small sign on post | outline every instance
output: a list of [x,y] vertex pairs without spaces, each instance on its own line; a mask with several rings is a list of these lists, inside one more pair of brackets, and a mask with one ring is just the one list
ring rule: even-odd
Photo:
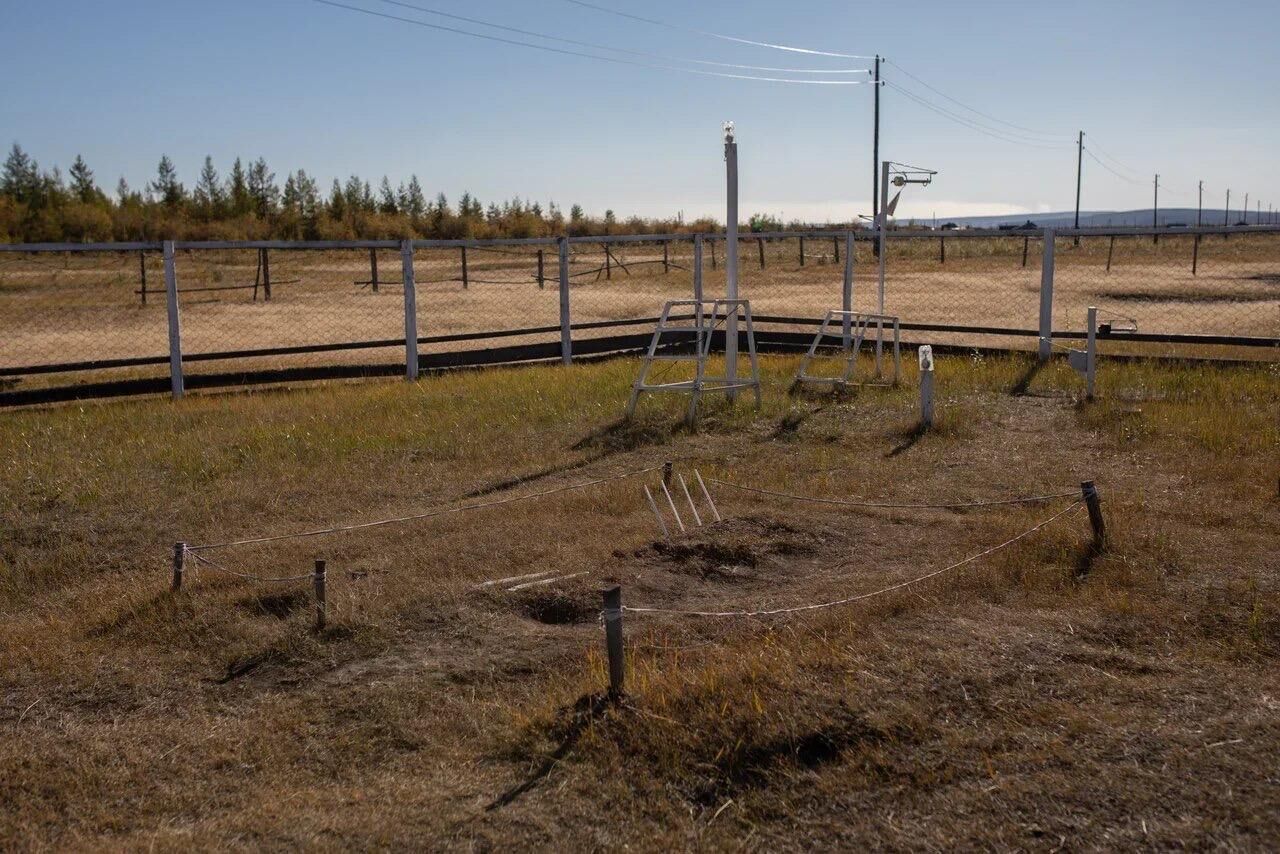
[[931,345],[923,345],[919,348],[918,355],[920,378],[921,412],[921,424],[927,428],[932,427],[933,423],[934,371],[934,361]]

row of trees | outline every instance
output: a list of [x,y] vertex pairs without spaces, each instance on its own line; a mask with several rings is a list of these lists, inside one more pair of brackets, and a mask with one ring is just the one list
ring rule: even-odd
[[601,218],[587,216],[575,203],[566,215],[554,201],[544,205],[517,198],[487,205],[467,192],[453,206],[442,192],[429,200],[416,175],[394,187],[385,175],[375,187],[355,174],[323,191],[316,180],[301,169],[288,173],[281,184],[262,157],[247,164],[237,157],[225,179],[207,156],[193,188],[188,190],[169,157],[161,156],[154,179],[136,190],[121,177],[112,196],[100,189],[90,166],[78,154],[65,177],[58,167],[46,171],[15,142],[0,173],[0,242],[110,241],[172,239],[351,239],[535,237],[568,233],[576,235],[718,230],[714,221],[647,220],[635,216],[620,222],[610,210]]

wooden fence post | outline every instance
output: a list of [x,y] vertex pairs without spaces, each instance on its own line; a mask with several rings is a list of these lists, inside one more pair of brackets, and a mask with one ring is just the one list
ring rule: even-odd
[[147,290],[146,267],[145,251],[139,252],[140,270],[140,287],[141,303],[145,306],[147,299]]
[[946,259],[945,242],[945,237],[940,237],[940,264],[945,264]]
[[1109,272],[1111,268],[1113,252],[1114,252],[1115,240],[1115,234],[1110,237],[1109,247],[1106,265],[1106,271]]
[[1081,483],[1082,496],[1086,504],[1092,530],[1094,546],[1100,549],[1105,545],[1105,524],[1101,509],[1098,491],[1093,481],[1085,481]]
[[672,480],[673,468],[673,462],[668,460],[663,463],[662,472],[662,477],[664,485],[670,485]]
[[371,275],[371,288],[373,293],[379,292],[379,280],[377,258],[376,249],[372,248],[369,251]]
[[664,274],[669,274],[670,270],[669,257],[669,241],[663,241],[663,262]]
[[1198,261],[1198,253],[1201,237],[1199,233],[1194,236],[1193,249],[1192,270],[1193,276],[1197,275]]
[[603,617],[605,625],[606,645],[609,673],[609,698],[615,700],[623,696],[625,685],[625,666],[622,618],[622,595],[620,586],[614,586],[603,591]]
[[839,263],[841,259],[840,254],[840,242],[838,237],[834,236],[832,238],[833,243],[834,259],[835,263]]
[[315,631],[323,631],[326,624],[326,561],[318,558],[315,563],[313,583],[315,598]]
[[412,240],[405,240],[401,243],[402,277],[404,292],[404,319],[406,363],[406,380],[416,380],[419,374],[418,333],[416,307],[416,284],[414,268],[414,253]]
[[762,237],[757,239],[758,245],[760,270],[764,270],[766,268],[765,257],[764,240]]
[[172,583],[171,587],[172,591],[179,591],[182,586],[185,563],[185,556],[187,548],[187,542],[176,542],[173,547],[172,570]]
[[701,300],[703,297],[703,252],[704,248],[703,237],[701,233],[694,234],[693,261],[693,296],[695,300]]
[[571,364],[572,359],[569,275],[569,244],[567,236],[558,238],[559,272],[559,290],[562,362],[566,365]]
[[1028,252],[1029,242],[1029,237],[1024,236],[1024,246],[1023,248],[1021,265],[1024,269],[1027,265]]
[[163,241],[163,251],[164,273],[167,303],[169,353],[172,397],[177,400],[184,395],[184,383],[182,361],[181,338],[174,241]]
[[262,262],[263,280],[263,287],[264,301],[270,301],[272,296],[271,291],[271,280],[269,260],[269,250],[264,248],[260,250]]
[[605,254],[605,266],[606,280],[611,280],[611,274],[612,258],[608,243],[601,243]]
[[715,247],[715,243],[714,239],[711,243],[711,267],[714,272],[717,268],[717,263]]
[[537,251],[537,281],[539,289],[545,289],[544,263],[545,264],[544,250],[540,247]]
[[468,269],[467,246],[460,247],[461,255],[461,271],[462,285],[465,290],[469,287],[469,274]]
[[799,236],[799,267],[805,267],[805,240],[804,236]]

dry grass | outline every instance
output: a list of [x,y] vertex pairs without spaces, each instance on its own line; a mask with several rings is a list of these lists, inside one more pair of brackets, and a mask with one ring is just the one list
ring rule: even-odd
[[[1080,404],[1077,378],[1060,364],[1037,371],[1020,359],[940,359],[940,429],[915,432],[913,375],[901,389],[787,398],[794,360],[767,358],[765,408],[714,406],[696,433],[680,428],[680,400],[646,401],[637,423],[617,424],[635,362],[453,374],[410,385],[391,382],[17,412],[0,424],[0,450],[9,461],[0,494],[7,529],[0,551],[0,646],[6,662],[0,723],[0,837],[8,848],[189,847],[730,847],[1272,847],[1278,838],[1274,760],[1280,741],[1277,478],[1280,420],[1274,368],[1215,369],[1103,363],[1097,404]],[[230,568],[276,575],[305,572],[316,555],[330,560],[331,628],[312,633],[306,584],[270,585],[194,572],[180,595],[167,592],[169,546],[402,514],[476,493],[511,496],[670,460],[689,471],[800,493],[925,501],[1037,493],[1097,478],[1113,538],[1103,554],[1089,552],[1086,522],[1078,513],[986,560],[889,597],[792,618],[713,621],[628,613],[630,699],[612,708],[594,699],[604,680],[596,613],[601,585],[621,582],[629,604],[736,609],[833,599],[912,577],[1018,534],[1061,505],[961,511],[855,510],[714,490],[727,521],[660,544],[635,480],[396,527],[212,553]],[[589,575],[511,593],[480,581],[548,570]]]

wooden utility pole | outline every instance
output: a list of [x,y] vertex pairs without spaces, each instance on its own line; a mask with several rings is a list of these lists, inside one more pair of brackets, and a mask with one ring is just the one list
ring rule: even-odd
[[1249,197],[1249,194],[1246,192],[1242,209],[1242,223],[1247,226],[1247,213]]
[[881,59],[877,54],[874,59],[874,111],[873,134],[873,185],[872,190],[873,218],[877,216],[879,211],[879,187],[878,183],[880,172],[879,142],[880,136],[880,96],[881,92],[880,71]]
[[1197,227],[1201,227],[1202,223],[1203,189],[1203,180],[1198,181],[1198,195],[1197,218]]
[[1226,191],[1226,201],[1224,211],[1224,227],[1229,225],[1230,198],[1231,192],[1229,188]]
[[[1083,139],[1084,133],[1081,129],[1078,135],[1077,183],[1075,206],[1074,227],[1077,231],[1080,226],[1079,217],[1081,193],[1082,169]],[[1078,246],[1080,238],[1077,234],[1074,239],[1074,245]]]

